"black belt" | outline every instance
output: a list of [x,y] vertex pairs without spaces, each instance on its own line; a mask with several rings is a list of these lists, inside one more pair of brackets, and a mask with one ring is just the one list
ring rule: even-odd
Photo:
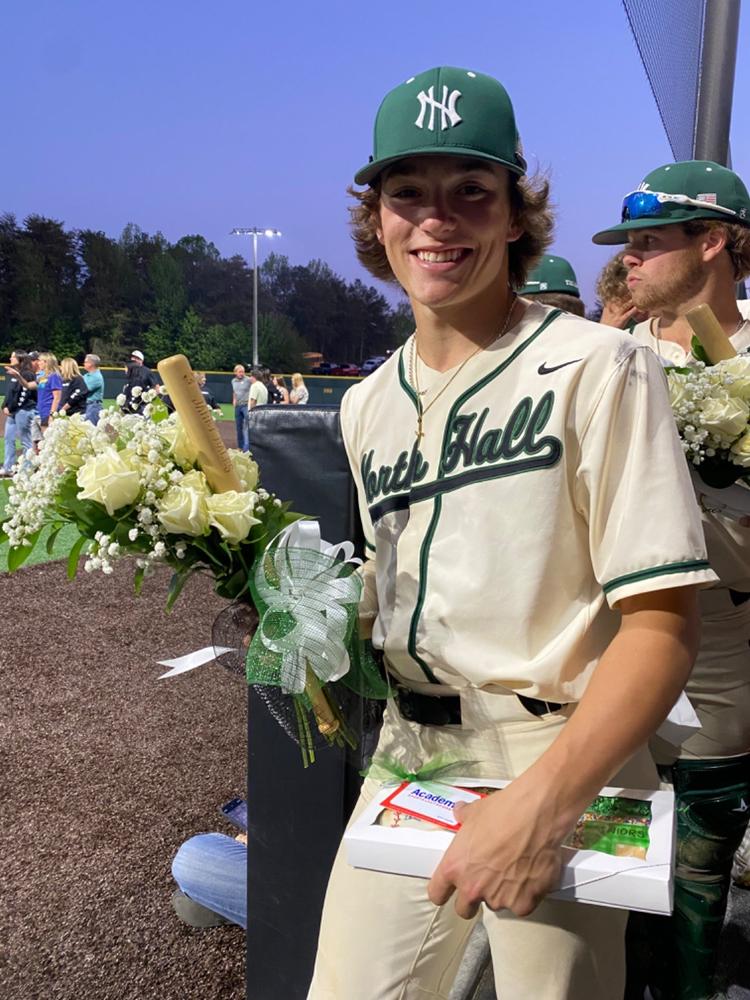
[[[438,726],[461,725],[461,709],[459,696],[436,696],[423,694],[398,685],[395,690],[395,700],[400,713],[405,720],[424,725]],[[516,696],[526,710],[537,717],[556,712],[563,708],[563,704],[536,699],[517,694]]]

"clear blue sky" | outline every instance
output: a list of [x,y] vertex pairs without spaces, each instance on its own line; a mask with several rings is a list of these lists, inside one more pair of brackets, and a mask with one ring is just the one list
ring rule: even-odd
[[[282,239],[261,241],[299,264],[320,257],[346,278],[367,277],[357,265],[348,236],[345,187],[370,153],[372,120],[383,93],[406,78],[435,64],[453,64],[499,77],[511,93],[528,161],[550,173],[560,217],[554,249],[574,262],[587,303],[592,304],[594,279],[610,251],[590,244],[591,233],[617,220],[622,195],[636,186],[646,172],[672,158],[621,4],[616,0],[508,2],[504,0],[359,3],[324,0],[217,0],[212,4],[190,0],[5,0],[0,11],[0,104],[6,141],[0,159],[0,211],[50,215],[71,228],[94,228],[115,237],[130,220],[173,241],[186,234],[201,233],[227,254],[249,251],[249,241],[227,235],[233,226],[270,226],[283,230]],[[742,17],[735,95],[750,94],[750,22],[747,10]],[[750,182],[750,138],[737,111],[732,130],[733,166]]]

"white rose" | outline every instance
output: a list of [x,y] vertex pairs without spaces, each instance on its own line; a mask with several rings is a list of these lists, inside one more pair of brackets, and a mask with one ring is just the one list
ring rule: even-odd
[[675,372],[668,372],[668,387],[671,406],[675,411],[683,404],[693,398],[687,391],[688,378],[683,374]]
[[750,469],[750,429],[738,440],[734,443],[730,449],[733,459],[734,464]]
[[257,487],[259,473],[257,464],[248,453],[235,449],[230,449],[229,452],[235,471],[242,485],[244,490],[253,491]]
[[236,544],[247,537],[252,526],[261,522],[253,516],[255,497],[254,493],[240,493],[236,491],[227,491],[222,493],[215,494],[206,499],[210,524],[218,529],[223,539],[232,544]]
[[129,454],[117,452],[115,448],[109,447],[98,454],[87,459],[79,470],[76,479],[80,489],[79,498],[93,500],[104,505],[110,517],[117,510],[133,503],[137,498],[140,488],[140,478],[138,470],[131,463]]
[[94,426],[91,422],[83,420],[76,414],[65,423],[64,432],[56,444],[57,456],[62,465],[68,469],[76,469],[81,467],[91,451],[89,443],[91,436],[94,431]]
[[192,536],[200,536],[206,534],[209,529],[208,513],[205,494],[194,488],[184,488],[182,482],[169,489],[162,499],[157,511],[157,517],[168,533],[184,534]]
[[194,464],[198,458],[198,451],[186,432],[177,414],[157,425],[159,433],[167,443],[172,457],[177,464],[184,466]]
[[192,489],[204,496],[209,496],[211,492],[204,473],[199,470],[193,470],[181,477],[180,482],[180,487]]
[[750,406],[741,399],[728,396],[711,397],[702,401],[700,409],[700,425],[715,436],[725,440],[731,441],[743,433],[747,426],[750,413]]
[[750,357],[739,355],[731,359],[720,362],[713,370],[732,376],[733,383],[725,387],[731,397],[739,397],[746,400],[750,399]]

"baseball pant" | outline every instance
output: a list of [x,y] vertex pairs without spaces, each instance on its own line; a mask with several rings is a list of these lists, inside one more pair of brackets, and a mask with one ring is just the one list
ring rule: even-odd
[[[426,880],[351,868],[341,847],[335,860],[324,906],[317,959],[308,1000],[443,1000],[447,999],[474,923],[457,917],[452,900],[439,908],[428,900]],[[624,939],[627,911],[576,903],[545,900],[529,917],[519,918],[507,911],[495,913],[483,906],[477,919],[482,919],[489,934],[497,996],[557,1000],[622,1000],[625,977]],[[467,773],[474,777],[516,778],[553,743],[575,706],[538,718],[527,712],[515,696],[472,690],[462,700],[462,726],[430,727],[407,722],[389,702],[378,748],[413,772],[441,753],[454,753],[457,759],[477,762]],[[660,787],[657,772],[645,747],[611,780],[614,784],[651,789]],[[368,777],[353,815],[354,819],[381,787]]]

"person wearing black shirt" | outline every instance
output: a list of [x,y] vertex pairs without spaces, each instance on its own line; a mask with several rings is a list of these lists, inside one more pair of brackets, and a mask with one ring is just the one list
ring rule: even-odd
[[[125,413],[142,413],[145,403],[142,398],[142,393],[155,387],[157,383],[152,372],[144,363],[144,355],[137,350],[132,352],[129,363],[126,368],[126,379],[123,391],[126,401],[123,407]],[[137,387],[141,392],[133,392]]]
[[32,421],[36,412],[37,397],[35,375],[28,354],[16,350],[10,357],[10,366],[6,366],[6,392],[3,409],[6,418],[5,425],[5,447],[3,464],[0,476],[5,477],[11,476],[16,459],[16,438],[20,441],[23,455],[33,449],[31,434]]
[[59,410],[60,414],[73,415],[77,413],[85,414],[88,391],[85,381],[75,360],[69,356],[61,360],[62,389],[61,400]]

